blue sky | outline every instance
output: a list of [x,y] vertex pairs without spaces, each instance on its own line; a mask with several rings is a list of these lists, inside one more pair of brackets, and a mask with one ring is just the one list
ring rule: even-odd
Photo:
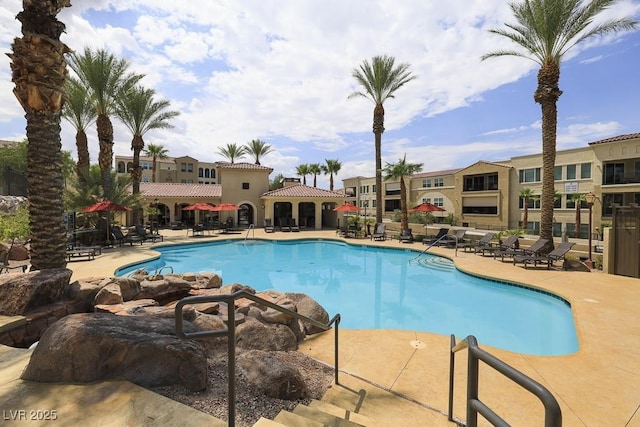
[[[204,161],[224,160],[216,151],[229,143],[243,144],[259,137],[275,149],[261,161],[286,176],[295,176],[295,167],[302,163],[324,163],[325,159],[338,159],[343,166],[336,180],[358,175],[374,176],[372,120],[373,104],[362,98],[346,99],[357,87],[350,73],[366,59],[384,53],[409,64],[416,77],[386,103],[385,132],[383,136],[383,162],[394,162],[406,155],[409,162],[424,164],[423,172],[468,166],[478,160],[493,161],[540,151],[540,107],[533,102],[538,65],[523,58],[501,58],[479,61],[482,54],[511,46],[508,41],[486,31],[514,21],[505,0],[427,2],[423,0],[385,1],[351,0],[302,1],[292,0],[182,2],[163,0],[82,0],[58,15],[68,28],[62,39],[73,50],[82,51],[84,47],[105,48],[131,61],[133,71],[147,75],[142,82],[172,103],[172,108],[181,112],[171,130],[152,131],[145,136],[145,142],[164,145],[172,156],[190,155]],[[572,50],[562,64],[560,87],[564,92],[558,103],[558,150],[579,147],[596,140],[620,134],[639,132],[638,105],[640,98],[640,31],[592,40]],[[9,58],[3,54],[0,58],[0,140],[22,140],[25,135],[24,113],[12,94]],[[13,38],[20,35],[20,24],[14,17],[22,8],[21,0],[4,0],[0,6],[0,52],[10,52]],[[125,127],[114,120],[115,154],[129,155],[131,138]],[[640,0],[625,0],[607,13],[607,17],[631,16],[640,19]],[[62,147],[75,155],[74,129],[63,121]],[[96,163],[98,146],[94,127],[88,133],[92,163]],[[319,177],[317,185],[328,188],[328,176]]]

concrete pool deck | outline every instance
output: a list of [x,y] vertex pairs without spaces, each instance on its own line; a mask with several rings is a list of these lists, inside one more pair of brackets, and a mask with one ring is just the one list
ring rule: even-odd
[[[429,251],[451,258],[459,269],[477,275],[512,281],[547,290],[563,297],[571,303],[580,347],[576,353],[565,356],[542,357],[518,354],[478,344],[484,349],[539,382],[552,392],[561,406],[564,426],[640,426],[640,317],[636,315],[640,294],[640,280],[596,273],[524,268],[473,254],[442,248],[433,248]],[[455,425],[447,421],[449,364],[449,337],[413,331],[340,329],[340,381],[346,387],[334,386],[328,391],[326,400],[350,404],[349,391],[361,389],[368,391],[360,412],[387,425]],[[10,410],[58,410],[58,425],[71,425],[79,422],[106,425],[171,425],[177,419],[183,425],[203,425],[213,419],[183,405],[163,403],[167,399],[142,389],[132,395],[134,387],[122,385],[122,392],[127,398],[118,399],[112,382],[111,406],[103,402],[83,407],[61,400],[60,395],[69,385],[41,384],[25,382],[18,379],[23,366],[27,363],[29,351],[0,346],[0,408],[8,416]],[[480,364],[480,398],[514,426],[543,425],[543,409],[538,400]],[[114,274],[115,268],[155,256],[149,243],[106,250],[94,260],[70,262],[67,266],[74,271],[73,279]],[[301,351],[333,365],[333,331],[307,338],[300,346]],[[454,417],[465,419],[466,350],[456,355]],[[303,231],[299,233],[265,233],[258,228],[254,238],[281,239],[320,238],[337,238],[334,231]],[[245,234],[196,237],[186,237],[186,231],[163,230],[167,243],[191,242],[245,237]],[[418,243],[401,244],[396,240],[373,242],[367,239],[344,239],[349,243],[422,250],[426,247]],[[23,420],[14,425],[25,425]]]

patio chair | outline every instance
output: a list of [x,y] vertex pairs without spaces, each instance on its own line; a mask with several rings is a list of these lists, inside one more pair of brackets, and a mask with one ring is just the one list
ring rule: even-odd
[[499,251],[504,251],[514,249],[516,249],[516,243],[518,242],[519,236],[517,235],[509,235],[503,242],[496,245],[490,243],[481,247],[476,247],[475,252],[476,254],[480,253],[483,257],[487,253],[495,257],[495,253]]
[[434,244],[448,234],[449,229],[447,228],[440,228],[437,234],[433,236],[431,236],[425,237],[422,241],[423,244],[429,245]]
[[148,233],[145,228],[141,224],[137,224],[135,227],[136,232],[143,240],[144,241],[151,240],[154,244],[157,240],[162,242],[164,238],[164,236],[160,235],[158,232]]
[[10,270],[14,270],[21,269],[23,273],[27,271],[28,265],[27,263],[14,264],[10,264],[9,260],[9,256],[10,250],[7,250],[0,263],[0,273],[5,272],[9,274]]
[[383,223],[377,223],[374,229],[374,233],[371,235],[371,239],[375,241],[385,241],[386,239],[386,225]]
[[473,250],[475,253],[478,247],[483,247],[488,246],[496,233],[488,232],[480,239],[476,241],[472,241],[464,242],[458,245],[458,248],[463,248],[465,252]]
[[264,229],[266,233],[273,233],[274,231],[274,227],[270,218],[266,218],[264,221]]
[[443,246],[453,248],[457,246],[459,247],[461,244],[466,243],[464,239],[464,235],[466,234],[466,229],[461,229],[452,234],[445,234],[439,241],[434,244],[438,246]]
[[288,218],[283,217],[281,218],[280,219],[280,230],[283,232],[290,232],[291,230],[291,229],[288,222]]
[[500,257],[503,262],[505,257],[512,258],[517,255],[528,255],[530,256],[535,255],[539,255],[540,250],[544,248],[548,241],[547,239],[540,238],[527,248],[515,248],[498,251],[494,252],[494,258]]
[[128,234],[124,235],[120,227],[118,226],[114,226],[110,228],[113,239],[118,242],[121,247],[126,243],[129,243],[132,247],[133,243],[140,243],[142,246],[143,240],[140,236]]
[[298,232],[300,231],[300,227],[296,224],[296,219],[294,218],[289,218],[289,220],[288,224],[290,228],[291,232]]
[[517,263],[523,263],[523,267],[527,269],[527,264],[532,263],[536,268],[538,264],[546,264],[548,270],[556,261],[563,260],[563,269],[566,269],[566,255],[576,243],[570,242],[562,242],[552,251],[545,255],[513,255],[513,261],[514,265]]
[[409,228],[404,228],[399,236],[399,242],[404,243],[413,243],[413,239],[412,230]]

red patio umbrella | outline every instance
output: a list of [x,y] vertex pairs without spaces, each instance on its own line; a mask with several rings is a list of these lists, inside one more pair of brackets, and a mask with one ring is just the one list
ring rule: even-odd
[[426,212],[445,211],[445,209],[427,202],[424,202],[412,208],[408,209],[409,212]]
[[182,210],[195,210],[214,211],[215,207],[206,203],[199,202],[184,207]]
[[116,211],[130,211],[131,209],[125,206],[106,199],[99,202],[93,204],[82,209],[81,208],[81,212],[89,213],[102,212],[107,212],[106,237],[106,241],[110,241],[110,223],[109,212]]
[[226,203],[224,203],[217,206],[213,207],[212,211],[229,211],[238,210],[241,208],[240,207],[234,204]]
[[337,207],[332,210],[336,211],[353,212],[359,212],[360,208],[354,205],[347,202],[344,203],[344,204]]

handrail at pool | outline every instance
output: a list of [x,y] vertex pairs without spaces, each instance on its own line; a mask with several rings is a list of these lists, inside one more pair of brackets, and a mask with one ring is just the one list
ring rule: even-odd
[[539,398],[545,408],[545,427],[562,427],[562,415],[558,402],[548,389],[529,377],[487,352],[479,348],[475,336],[470,335],[456,344],[455,336],[451,333],[450,358],[449,393],[449,400],[448,417],[449,421],[453,421],[453,400],[455,352],[469,348],[467,376],[467,394],[466,427],[477,427],[478,412],[482,415],[491,423],[498,426],[509,426],[509,424],[478,398],[479,381],[479,359],[483,362]]
[[444,235],[440,237],[428,245],[426,249],[425,249],[421,252],[415,257],[411,260],[415,260],[427,252],[430,248],[434,246],[447,236],[455,238],[456,241],[455,254],[457,257],[458,241],[456,235],[450,236],[448,234],[444,234]]
[[[279,311],[317,327],[325,331],[329,330],[335,323],[334,350],[334,379],[337,386],[339,384],[338,375],[338,332],[341,315],[337,314],[326,324],[313,319],[268,301],[244,290],[240,290],[232,294],[193,296],[181,299],[175,306],[175,327],[177,336],[184,339],[192,339],[227,336],[228,360],[228,425],[231,427],[235,426],[235,339],[235,299],[245,298]],[[206,303],[207,302],[223,302],[233,309],[227,309],[227,328],[210,331],[204,331],[185,333],[183,326],[183,307],[188,304]]]

